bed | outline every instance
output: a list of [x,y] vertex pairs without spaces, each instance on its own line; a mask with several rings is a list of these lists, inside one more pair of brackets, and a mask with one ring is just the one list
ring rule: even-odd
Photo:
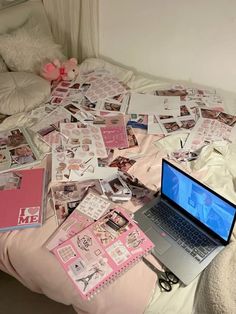
[[[186,287],[180,284],[176,285],[170,293],[161,292],[159,287],[156,283],[156,275],[141,261],[89,301],[83,301],[77,293],[69,279],[52,254],[45,248],[44,243],[57,227],[56,218],[49,202],[48,203],[45,222],[41,228],[0,233],[0,269],[14,277],[31,290],[35,292],[44,294],[54,300],[68,305],[72,305],[78,314],[88,313],[93,314],[113,314],[128,313],[132,314],[173,313],[185,314],[192,313],[233,313],[236,308],[236,279],[231,276],[235,269],[235,261],[236,251],[235,240],[236,230],[234,230],[231,243],[208,267],[202,274]],[[190,173],[227,197],[236,204],[235,181],[236,173],[235,162],[236,148],[235,144],[223,141],[209,144],[204,148],[196,161],[184,165]],[[135,165],[129,172],[137,177],[149,188],[155,192],[160,187],[161,161],[170,152],[179,148],[179,138],[175,136],[162,137],[157,135],[148,135],[145,131],[136,129],[136,134],[139,144],[139,148],[122,150],[124,156],[139,156]],[[80,66],[80,73],[85,73],[97,69],[107,69],[134,92],[147,92],[158,89],[167,89],[176,84],[183,84],[190,87],[204,87],[191,84],[187,82],[176,82],[158,79],[151,79],[123,67],[112,64],[100,59],[88,58]],[[30,126],[33,122],[30,115],[31,108],[27,106],[26,110],[14,111],[0,124],[0,131],[14,126]],[[40,14],[46,22],[40,2],[22,3],[21,11],[17,10],[17,19],[12,26],[14,28],[22,24],[27,15]],[[220,90],[216,90],[224,99],[225,112],[236,114],[236,95]],[[0,20],[4,16],[6,22],[12,14],[16,15],[15,7],[0,11]],[[42,89],[46,92],[32,105],[35,109],[49,94],[49,87],[45,85]],[[47,151],[47,146],[36,138],[32,138],[43,156]],[[2,34],[4,30],[0,28]]]

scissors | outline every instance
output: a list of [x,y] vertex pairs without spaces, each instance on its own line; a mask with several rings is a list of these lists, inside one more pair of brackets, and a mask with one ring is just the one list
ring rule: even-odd
[[156,267],[148,260],[144,257],[142,258],[145,264],[153,271],[157,274],[158,279],[160,287],[166,291],[169,292],[172,290],[172,284],[176,284],[180,281],[179,280],[172,272],[168,270],[164,270],[162,271],[160,270]]

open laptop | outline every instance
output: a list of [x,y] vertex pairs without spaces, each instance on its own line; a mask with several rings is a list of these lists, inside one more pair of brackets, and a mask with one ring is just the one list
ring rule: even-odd
[[156,198],[136,212],[134,218],[140,227],[155,244],[154,255],[186,285],[190,283],[211,261],[229,242],[235,221],[236,217],[236,206],[223,197],[166,160],[162,159],[162,168],[161,191],[157,198]]

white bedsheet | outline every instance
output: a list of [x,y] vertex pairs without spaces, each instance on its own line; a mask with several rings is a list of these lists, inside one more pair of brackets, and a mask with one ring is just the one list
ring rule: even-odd
[[[90,302],[85,302],[81,299],[68,278],[55,259],[42,245],[56,228],[56,218],[48,205],[47,218],[42,228],[0,233],[0,269],[10,274],[19,280],[30,289],[39,293],[43,293],[49,297],[61,303],[73,305],[77,313],[104,314],[118,314],[122,313],[137,314],[145,312],[145,314],[158,313],[166,314],[170,313],[187,314],[192,312],[198,280],[197,279],[187,287],[176,285],[170,293],[162,293],[156,284],[156,276],[143,262],[139,263],[111,285],[98,294]],[[236,150],[228,145],[223,145],[221,159],[212,146],[204,150],[199,160],[189,165],[194,174],[213,187],[224,192],[226,196],[236,203],[236,197],[234,186],[236,173],[236,169],[232,162]],[[161,138],[153,135],[147,136],[142,132],[137,132],[138,139],[141,144],[141,148],[128,152],[133,154],[142,153],[143,157],[138,160],[130,172],[134,174],[150,188],[154,190],[160,186],[160,170],[161,158],[166,155],[166,151],[176,145],[176,138],[167,137],[161,140],[159,148],[153,143]],[[142,76],[136,75],[131,71],[110,64],[98,59],[89,59],[84,61],[80,68],[81,72],[103,67],[113,72],[114,75],[127,84],[135,91],[144,91],[171,87],[174,82],[168,82],[164,80],[151,80]],[[0,126],[0,130],[17,125],[29,125],[33,122],[23,113],[8,118]],[[232,114],[234,110],[233,105],[235,101],[232,95],[228,95],[230,102],[226,102]],[[36,143],[43,154],[47,149],[46,145],[35,138]]]

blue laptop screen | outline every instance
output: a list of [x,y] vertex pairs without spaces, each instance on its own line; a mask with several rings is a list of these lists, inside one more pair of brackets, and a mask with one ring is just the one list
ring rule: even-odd
[[207,188],[199,184],[190,177],[179,171],[164,161],[163,160],[162,177],[162,195],[166,196],[190,214],[200,221],[223,239],[227,241],[230,233],[236,210],[234,206],[222,198],[209,191]]

